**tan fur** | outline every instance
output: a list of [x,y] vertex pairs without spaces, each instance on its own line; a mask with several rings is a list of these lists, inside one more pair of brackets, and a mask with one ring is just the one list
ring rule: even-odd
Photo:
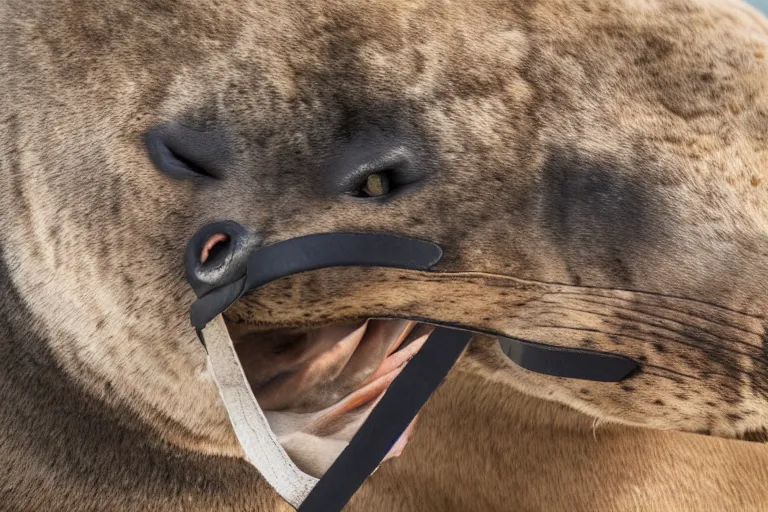
[[[490,383],[477,373],[471,358],[463,361],[427,406],[414,439],[402,457],[379,469],[353,503],[366,511],[367,499],[381,504],[376,510],[574,511],[715,511],[726,510],[765,511],[768,497],[767,449],[756,449],[756,444],[674,432],[665,432],[612,425],[595,425],[593,420],[560,405],[525,396],[505,385]],[[488,340],[475,346],[472,357],[486,357]]]
[[[435,274],[365,271],[323,271],[270,286],[230,314],[269,328],[398,313],[460,322],[541,342],[622,352],[646,363],[643,373],[620,385],[568,382],[520,371],[495,355],[484,355],[431,405],[412,448],[440,454],[441,465],[409,455],[378,472],[356,505],[367,511],[402,493],[404,510],[498,508],[512,495],[521,509],[550,510],[566,504],[608,510],[758,508],[766,493],[765,446],[698,436],[610,427],[591,438],[590,420],[539,398],[567,403],[598,418],[662,428],[758,439],[768,430],[768,361],[765,328],[768,293],[768,157],[768,22],[740,1],[434,1],[350,0],[290,2],[181,1],[1,0],[0,5],[0,392],[0,468],[0,503],[19,510],[273,510],[278,501],[243,462],[186,314],[193,297],[184,280],[181,258],[186,241],[203,222],[231,218],[263,233],[266,244],[301,234],[335,230],[383,230],[435,240],[447,252]],[[385,202],[353,200],[334,190],[334,158],[359,138],[406,143],[426,179],[411,191]],[[146,129],[168,120],[224,136],[230,149],[226,178],[212,186],[168,180],[153,168],[141,140]],[[469,407],[477,424],[493,423],[498,429],[454,428]],[[471,446],[482,446],[488,456],[473,460]],[[509,473],[512,492],[493,481]],[[514,438],[521,425],[532,425],[528,437]],[[463,470],[449,458],[469,461]]]

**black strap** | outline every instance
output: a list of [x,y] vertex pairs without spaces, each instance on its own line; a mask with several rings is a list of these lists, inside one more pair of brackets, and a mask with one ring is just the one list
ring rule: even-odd
[[400,318],[427,324],[468,331],[474,334],[491,336],[497,339],[505,355],[517,365],[530,371],[556,377],[603,382],[618,382],[632,376],[640,367],[636,361],[623,355],[599,351],[557,346],[512,337],[490,330],[469,326],[456,322],[447,322],[414,315],[407,316],[384,316],[375,318]]
[[299,508],[297,512],[340,512],[358,489],[376,468],[428,399],[444,379],[473,336],[471,332],[438,326],[423,346],[392,383],[368,418],[349,444],[319,481]]
[[499,343],[504,353],[517,365],[534,372],[559,377],[604,382],[618,382],[628,377],[640,368],[634,360],[622,355],[554,346],[518,339],[498,336]]
[[200,330],[214,318],[228,308],[245,293],[275,280],[298,273],[329,267],[347,266],[390,267],[417,270],[428,270],[442,258],[442,249],[434,243],[416,239],[392,235],[356,233],[322,233],[294,238],[253,251],[248,259],[245,276],[234,282],[215,289],[199,298],[192,306],[191,319],[194,326]]

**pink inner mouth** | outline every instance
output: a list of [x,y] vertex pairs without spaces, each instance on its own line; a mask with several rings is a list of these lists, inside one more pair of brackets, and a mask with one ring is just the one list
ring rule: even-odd
[[363,383],[361,387],[343,399],[337,404],[327,409],[324,418],[331,420],[338,416],[349,412],[380,398],[403,369],[405,365],[421,348],[428,337],[423,336],[413,342],[402,350],[396,351],[406,338],[402,336],[391,348],[388,355]]
[[[431,326],[404,320],[369,320],[364,323],[350,326],[330,326],[306,332],[285,331],[268,333],[254,331],[242,324],[228,325],[243,367],[257,399],[277,427],[276,434],[285,438],[301,436],[305,441],[293,445],[296,450],[306,450],[316,474],[321,474],[340,453],[408,362],[422,347],[433,330]],[[384,460],[401,455],[414,429],[416,418],[390,449]]]
[[[368,406],[364,416],[366,418],[381,399],[391,384],[397,377],[411,358],[422,348],[432,330],[416,339],[401,350],[397,350],[405,340],[407,336],[401,336],[396,343],[392,345],[387,356],[368,378],[364,381],[361,387],[330,408],[324,410],[322,415],[316,421],[321,424],[328,424],[342,416],[363,407]],[[417,419],[417,415],[390,450],[384,460],[401,455],[411,436]],[[407,330],[406,335],[414,327],[415,323]]]
[[208,239],[201,252],[200,259],[201,263],[206,263],[208,260],[212,251],[221,243],[227,242],[228,236],[221,233],[217,233]]

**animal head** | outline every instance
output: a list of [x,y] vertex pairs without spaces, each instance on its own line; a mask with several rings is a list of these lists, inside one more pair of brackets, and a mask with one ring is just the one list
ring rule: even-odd
[[[261,246],[305,234],[338,231],[388,232],[430,240],[442,246],[445,255],[433,272],[349,268],[318,271],[276,282],[237,303],[225,316],[242,352],[257,351],[249,374],[262,386],[279,375],[307,375],[311,385],[286,385],[273,396],[275,408],[294,415],[321,411],[373,375],[401,338],[403,323],[379,340],[353,377],[338,380],[342,359],[306,341],[334,329],[339,342],[370,318],[395,317],[456,322],[548,344],[623,353],[641,362],[643,370],[623,383],[593,383],[536,375],[506,364],[498,352],[481,360],[486,371],[527,393],[563,402],[603,419],[732,437],[762,435],[768,425],[768,362],[765,313],[768,305],[768,203],[765,144],[768,136],[768,23],[741,2],[547,2],[342,0],[326,2],[39,2],[4,4],[2,91],[0,219],[3,258],[20,293],[61,364],[89,392],[107,404],[131,409],[174,444],[215,453],[238,454],[187,313],[194,297],[184,278],[183,251],[188,240],[203,223],[232,218],[252,230]],[[269,342],[247,349],[248,336]]]

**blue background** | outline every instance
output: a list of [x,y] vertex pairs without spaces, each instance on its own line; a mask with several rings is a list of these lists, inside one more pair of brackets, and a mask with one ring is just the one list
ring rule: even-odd
[[768,0],[748,0],[751,4],[762,10],[763,12],[768,13]]

